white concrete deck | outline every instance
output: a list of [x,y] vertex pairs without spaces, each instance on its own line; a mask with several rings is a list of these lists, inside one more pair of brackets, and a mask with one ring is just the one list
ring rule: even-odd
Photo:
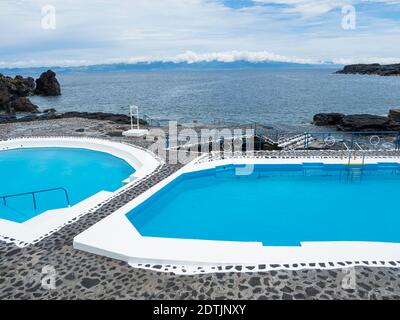
[[[337,164],[348,164],[348,158],[327,158],[280,158],[272,159],[254,158],[230,159],[207,162],[202,162],[197,159],[136,198],[122,208],[74,238],[74,248],[125,261],[133,265],[144,264],[183,265],[194,268],[198,266],[208,267],[213,266],[275,264],[281,265],[286,264],[290,265],[302,263],[336,263],[346,261],[357,262],[388,261],[400,261],[400,243],[352,242],[302,242],[300,247],[274,247],[264,246],[260,243],[173,239],[146,237],[141,236],[125,215],[183,173],[201,170],[223,165],[238,164],[298,164],[319,162]],[[400,162],[400,158],[376,157],[367,157],[364,163],[393,162]]]

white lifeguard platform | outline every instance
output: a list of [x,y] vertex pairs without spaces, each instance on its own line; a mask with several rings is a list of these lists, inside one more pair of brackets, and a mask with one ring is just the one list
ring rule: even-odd
[[[141,137],[146,135],[150,132],[148,130],[144,129],[140,129],[139,118],[139,107],[134,105],[131,105],[130,108],[131,128],[130,130],[126,131],[123,132],[122,135],[128,137]],[[133,118],[134,110],[135,109],[136,111],[136,128],[134,128]]]

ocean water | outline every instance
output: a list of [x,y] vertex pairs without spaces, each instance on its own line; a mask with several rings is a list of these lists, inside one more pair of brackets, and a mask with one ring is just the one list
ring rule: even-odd
[[301,130],[309,128],[313,115],[320,112],[367,113],[386,115],[390,108],[400,108],[400,77],[387,77],[333,74],[333,69],[281,69],[277,70],[169,71],[146,71],[95,73],[59,73],[58,78],[62,86],[62,97],[32,97],[33,101],[43,108],[54,108],[60,111],[98,111],[128,114],[128,104],[139,104],[141,113],[159,120],[176,120],[182,123],[196,121],[204,123],[228,122],[245,124],[255,122],[279,129],[295,128]]
[[[67,190],[71,206],[101,191],[114,191],[122,186],[122,181],[128,177],[135,171],[128,163],[121,159],[105,153],[85,149],[63,148],[29,148],[14,150],[0,151],[0,196],[57,188],[61,187]],[[0,218],[17,222],[23,222],[47,210],[67,207],[66,197],[62,189],[49,192],[36,194],[37,211],[34,207],[32,195],[26,195],[6,199],[6,206],[4,206],[3,199],[0,199]]]
[[397,173],[400,167],[397,163],[397,170],[377,165],[366,165],[361,176],[359,169],[353,166],[350,173],[343,165],[326,165],[321,168],[307,169],[305,175],[302,165],[258,165],[251,176],[237,176],[233,167],[229,167],[225,170],[211,170],[188,174],[165,188],[128,214],[127,217],[143,236],[190,239],[261,242],[265,245],[280,246],[298,246],[305,241],[357,241],[400,242],[400,217],[398,213],[396,201],[400,177]]

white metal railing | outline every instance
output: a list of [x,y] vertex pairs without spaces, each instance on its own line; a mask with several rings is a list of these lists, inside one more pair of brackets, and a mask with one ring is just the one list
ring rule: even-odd
[[[270,151],[261,151],[239,152],[230,153],[218,152],[211,152],[199,159],[198,159],[196,163],[201,163],[232,158],[247,158],[284,159],[297,159],[301,158],[316,159],[326,159],[331,158],[344,160],[348,159],[349,153],[355,152],[356,157],[358,152],[361,150],[290,150],[272,150]],[[400,151],[394,150],[386,151],[388,150],[362,150],[361,157],[363,157],[365,162],[365,158],[400,158]]]

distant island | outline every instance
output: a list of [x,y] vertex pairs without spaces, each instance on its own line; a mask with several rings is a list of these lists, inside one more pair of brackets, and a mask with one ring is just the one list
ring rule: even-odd
[[362,64],[346,65],[343,69],[336,72],[338,74],[356,74],[368,75],[391,76],[400,76],[400,64],[381,65],[381,64],[376,63],[374,64]]
[[[325,68],[330,69],[342,67],[332,63],[308,64],[273,61],[251,62],[243,60],[233,61],[234,62],[211,61],[195,62],[191,63],[185,62],[170,62],[156,61],[148,62],[126,63],[100,64],[77,66],[52,66],[51,69],[58,74],[65,73],[78,73],[82,72],[86,73],[90,72],[94,73],[115,72],[147,71],[180,70],[196,71],[197,70],[258,70],[271,69],[275,70],[286,69],[316,69]],[[0,68],[0,73],[17,74],[37,74],[46,71],[49,67],[22,67],[20,68]]]

